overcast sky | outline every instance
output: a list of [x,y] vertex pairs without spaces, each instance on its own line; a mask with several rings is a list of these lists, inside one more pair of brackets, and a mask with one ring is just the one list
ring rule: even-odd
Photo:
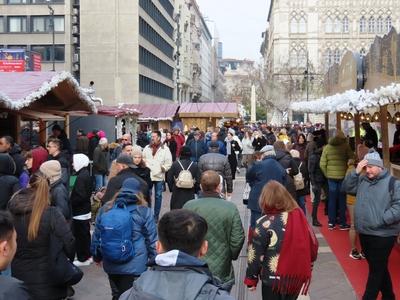
[[246,58],[254,60],[258,62],[261,55],[259,51],[262,41],[261,34],[266,28],[267,18],[269,6],[269,0],[196,0],[199,6],[203,16],[214,21],[219,32],[220,39],[223,43],[223,58],[233,58],[242,59]]

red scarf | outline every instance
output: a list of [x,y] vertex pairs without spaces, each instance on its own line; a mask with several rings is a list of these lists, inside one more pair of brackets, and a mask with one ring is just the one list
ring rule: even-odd
[[288,218],[279,258],[277,270],[276,274],[280,279],[275,282],[273,289],[280,294],[287,294],[291,295],[296,294],[302,289],[302,293],[303,295],[307,294],[311,279],[312,262],[316,260],[318,249],[318,242],[303,213],[299,207],[288,213]]
[[161,145],[161,143],[155,144],[156,143],[152,143],[150,146],[152,150],[152,153],[153,157],[155,156],[158,150]]

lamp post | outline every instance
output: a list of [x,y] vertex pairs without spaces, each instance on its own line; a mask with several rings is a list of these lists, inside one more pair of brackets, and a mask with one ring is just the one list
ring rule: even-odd
[[[51,55],[52,67],[52,71],[55,71],[55,35],[54,16],[54,11],[53,7],[49,4],[48,5],[49,12],[50,18],[50,24],[52,36],[52,46]],[[47,0],[48,3],[50,3],[50,0]]]
[[[307,50],[306,65],[306,69],[304,72],[304,79],[306,79],[306,97],[307,103],[309,100],[309,85],[310,81],[314,79],[313,75],[314,74],[310,73],[309,66],[309,54]],[[307,122],[310,122],[309,114],[307,111]]]

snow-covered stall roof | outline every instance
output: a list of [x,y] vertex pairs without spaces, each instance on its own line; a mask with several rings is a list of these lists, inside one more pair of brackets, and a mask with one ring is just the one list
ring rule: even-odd
[[237,103],[223,102],[216,102],[214,103],[184,103],[180,105],[179,112],[179,116],[182,117],[228,117],[226,118],[232,117],[234,118],[239,116],[239,111]]
[[110,106],[104,105],[97,107],[98,111],[98,114],[108,116],[120,117],[128,115],[132,115],[137,116],[141,114],[142,113],[135,108],[127,107],[125,106],[127,105]]
[[360,112],[369,108],[383,106],[392,103],[400,103],[400,84],[396,83],[392,83],[391,85],[377,89],[372,92],[363,90],[358,91],[350,90],[343,93],[330,96],[316,100],[295,102],[291,104],[290,109],[294,111],[313,113],[325,113],[348,112]]
[[123,104],[121,107],[124,109],[134,109],[138,110],[141,114],[138,118],[139,121],[147,122],[148,121],[166,121],[164,120],[172,121],[176,114],[179,107],[179,105],[174,103],[163,103],[159,104]]
[[4,108],[17,111],[27,107],[30,109],[39,111],[43,110],[64,111],[62,112],[73,111],[78,111],[97,112],[95,104],[70,73],[64,72],[20,72],[10,73],[6,72],[0,73],[0,108]]

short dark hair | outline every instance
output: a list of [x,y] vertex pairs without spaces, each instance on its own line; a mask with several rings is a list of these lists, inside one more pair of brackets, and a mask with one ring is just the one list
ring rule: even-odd
[[173,210],[163,215],[158,224],[158,234],[159,240],[165,251],[176,250],[182,251],[190,255],[197,256],[207,233],[208,227],[206,220],[195,212],[184,209],[176,209],[178,210]]
[[47,142],[47,145],[50,143],[56,144],[57,145],[59,150],[61,151],[61,141],[57,138],[49,138]]
[[13,219],[11,214],[7,211],[0,211],[0,242],[4,241],[8,241],[11,239],[13,232],[15,228],[13,223]]
[[1,137],[4,139],[5,139],[5,140],[12,148],[14,145],[14,139],[10,136],[6,135],[6,136]]
[[161,138],[161,132],[158,130],[153,130],[152,133],[156,133],[158,136],[159,137]]

